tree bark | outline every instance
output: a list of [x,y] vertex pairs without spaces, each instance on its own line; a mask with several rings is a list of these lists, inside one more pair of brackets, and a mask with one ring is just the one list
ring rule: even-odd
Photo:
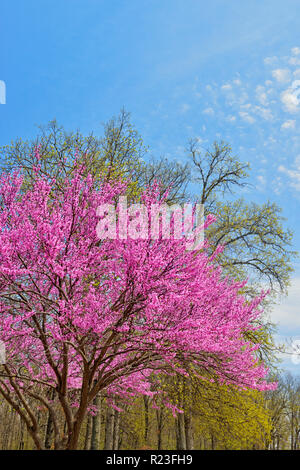
[[144,400],[145,416],[145,425],[144,440],[146,445],[148,444],[149,428],[149,400],[150,400],[148,396],[143,396]]
[[193,450],[194,448],[194,439],[193,432],[192,421],[190,412],[184,414],[185,429],[186,443],[186,450]]
[[176,422],[176,434],[177,446],[177,450],[186,450],[186,441],[185,428],[184,415],[185,414],[181,413],[175,418]]
[[[49,411],[48,416],[47,424],[46,428],[45,441],[44,443],[45,449],[51,449],[52,440],[53,430],[54,430],[53,423],[53,419],[51,414]],[[55,390],[52,390],[50,393],[50,399],[53,400],[54,400],[55,396]]]
[[45,438],[45,444],[44,442],[45,449],[51,449],[52,438],[53,426],[53,422],[51,414],[49,413],[47,422]]
[[99,450],[100,445],[101,423],[101,396],[99,392],[96,396],[93,401],[93,405],[97,408],[97,414],[92,417],[92,424],[91,443],[91,450]]
[[120,412],[115,410],[114,422],[113,441],[113,450],[119,450],[120,432],[119,434],[120,416]]
[[162,440],[163,422],[163,409],[161,408],[157,410],[156,409],[157,425],[157,450],[162,450]]
[[91,442],[92,426],[92,417],[90,414],[87,416],[87,420],[85,438],[84,449],[86,450],[90,450],[91,446]]
[[114,434],[114,422],[115,410],[109,406],[107,408],[106,414],[105,433],[105,437],[104,450],[113,450],[114,440],[113,438]]

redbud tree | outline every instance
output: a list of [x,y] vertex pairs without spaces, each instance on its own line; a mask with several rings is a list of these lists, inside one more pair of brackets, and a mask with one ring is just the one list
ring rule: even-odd
[[[257,350],[261,346],[251,344],[244,334],[255,329],[260,310],[259,305],[263,295],[250,302],[241,295],[242,284],[224,277],[204,248],[197,251],[187,250],[184,238],[154,239],[98,239],[96,228],[99,221],[97,208],[104,204],[115,204],[118,197],[124,193],[124,183],[95,185],[91,176],[83,177],[80,170],[64,182],[64,189],[56,194],[55,183],[38,174],[34,186],[28,191],[22,191],[22,178],[16,173],[3,175],[0,179],[0,339],[6,345],[6,363],[0,366],[0,393],[24,421],[37,449],[43,449],[43,438],[37,417],[39,406],[47,410],[53,421],[55,449],[76,449],[81,427],[96,395],[104,390],[107,397],[121,396],[126,398],[139,394],[159,393],[159,388],[153,389],[155,378],[165,374],[191,374],[225,384],[233,384],[239,387],[262,390],[273,386],[266,381],[267,370],[258,358]],[[148,208],[159,200],[154,186],[145,192],[142,200]],[[164,396],[166,406],[172,406]]]

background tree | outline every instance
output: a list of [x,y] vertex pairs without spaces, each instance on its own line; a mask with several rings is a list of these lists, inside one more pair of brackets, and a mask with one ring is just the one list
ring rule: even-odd
[[232,148],[223,142],[215,142],[211,148],[205,151],[201,148],[197,139],[192,139],[188,145],[187,152],[194,168],[193,175],[195,183],[199,185],[198,200],[205,205],[205,213],[215,214],[216,222],[208,227],[205,234],[210,243],[212,254],[221,244],[223,249],[216,258],[217,263],[222,267],[224,275],[228,275],[235,279],[249,279],[243,291],[249,298],[253,298],[264,288],[269,287],[271,295],[264,301],[265,315],[258,319],[259,330],[248,337],[254,342],[258,341],[264,345],[260,351],[264,359],[273,368],[278,361],[277,356],[279,349],[274,343],[273,336],[275,325],[271,323],[267,315],[271,308],[278,293],[286,294],[293,269],[292,262],[299,255],[292,248],[292,231],[283,227],[284,219],[281,215],[281,209],[275,204],[269,201],[261,204],[247,203],[241,198],[235,198],[235,192],[248,186],[249,164],[241,162],[237,157],[232,155]]
[[249,185],[247,181],[249,164],[240,162],[237,157],[233,156],[230,146],[222,142],[213,144],[212,148],[203,153],[197,140],[191,140],[187,151],[194,167],[194,180],[199,186],[199,193],[198,200],[205,205],[205,211],[216,216],[216,223],[210,226],[206,232],[213,252],[220,244],[225,248],[219,255],[218,260],[225,273],[240,279],[248,278],[256,296],[257,288],[261,289],[262,282],[268,284],[273,291],[285,292],[289,284],[289,277],[292,270],[291,264],[297,252],[291,250],[292,240],[292,231],[283,229],[283,219],[280,214],[281,210],[276,204],[268,202],[262,204],[246,203],[242,198],[232,199],[237,189],[244,188]]
[[68,132],[54,120],[48,123],[48,125],[39,127],[39,133],[36,138],[30,141],[24,141],[20,138],[10,144],[0,148],[0,157],[3,171],[9,172],[15,169],[19,169],[24,177],[23,187],[27,188],[32,186],[37,177],[37,167],[44,177],[51,178],[55,181],[56,189],[60,190],[66,178],[71,176],[80,166],[84,166],[86,174],[90,174],[96,179],[107,181],[125,179],[130,181],[128,188],[128,195],[134,197],[138,196],[135,192],[137,188],[137,181],[141,171],[142,159],[146,151],[141,138],[130,122],[130,114],[123,109],[118,116],[113,118],[103,125],[103,135],[99,137],[92,134],[85,136],[78,130]]

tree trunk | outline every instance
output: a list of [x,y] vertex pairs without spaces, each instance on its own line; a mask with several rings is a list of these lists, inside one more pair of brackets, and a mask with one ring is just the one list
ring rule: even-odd
[[[53,429],[54,431],[53,423],[53,419],[51,414],[49,411],[48,416],[46,430],[45,439],[44,443],[45,449],[51,449],[52,439]],[[52,390],[52,392],[50,392],[50,399],[53,400],[54,400],[55,396],[55,390]]]
[[193,450],[194,448],[193,430],[192,425],[192,421],[191,417],[190,412],[184,414],[185,427],[186,443],[186,450]]
[[11,421],[10,430],[11,428],[10,440],[9,449],[12,450],[16,450],[15,447],[16,443],[15,434],[15,424],[17,417],[17,413],[14,411],[12,411]]
[[20,420],[20,437],[19,446],[19,450],[24,450],[24,438],[25,424],[21,418],[19,416]]
[[99,450],[100,444],[101,422],[101,397],[100,393],[94,398],[93,403],[93,404],[97,409],[97,414],[92,417],[92,424],[91,443],[91,450]]
[[53,422],[51,414],[49,412],[48,417],[46,429],[45,440],[44,446],[45,444],[45,449],[51,449],[52,438],[53,428]]
[[148,396],[144,396],[143,398],[144,398],[145,416],[145,425],[144,440],[146,445],[148,444],[149,428],[149,400],[150,400]]
[[[6,433],[2,433],[2,450],[8,450],[9,434],[10,433],[4,432]],[[7,403],[5,407],[5,412],[3,420],[3,424],[4,422],[7,427],[9,422],[9,417],[10,407]]]
[[85,436],[85,440],[84,449],[86,450],[90,450],[91,446],[91,442],[92,426],[92,416],[89,414],[87,417],[86,431]]
[[177,450],[186,450],[186,440],[185,431],[184,414],[180,413],[175,420],[176,420],[176,434],[177,446]]
[[114,412],[115,410],[109,406],[107,408],[106,414],[105,433],[105,437],[104,450],[113,450],[114,441],[113,436],[114,438],[114,417],[115,413]]
[[162,450],[162,440],[163,422],[163,409],[161,408],[157,410],[156,409],[157,425],[157,450]]
[[119,450],[120,433],[119,432],[120,416],[120,412],[115,410],[114,422],[113,441],[113,450]]

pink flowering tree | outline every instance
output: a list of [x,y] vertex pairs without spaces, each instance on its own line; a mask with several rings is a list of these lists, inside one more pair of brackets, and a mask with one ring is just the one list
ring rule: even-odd
[[[64,190],[57,193],[53,192],[54,183],[38,175],[33,189],[22,192],[22,178],[17,174],[3,175],[0,179],[0,339],[6,345],[6,363],[0,366],[0,393],[9,403],[24,421],[38,449],[43,449],[43,440],[36,413],[41,405],[52,417],[56,449],[76,449],[81,427],[96,395],[104,390],[108,397],[153,393],[149,378],[164,373],[197,374],[225,383],[262,390],[272,386],[266,383],[266,368],[257,358],[256,350],[260,348],[246,340],[244,334],[256,328],[255,321],[260,314],[259,305],[261,297],[249,302],[239,293],[243,285],[226,279],[205,252],[205,248],[196,252],[187,250],[184,238],[111,239],[99,240],[96,229],[99,219],[98,207],[104,204],[114,204],[117,197],[124,192],[124,184],[104,185],[96,190],[92,177],[82,178],[79,170],[71,179],[65,181]],[[157,192],[152,188],[145,193],[143,201],[148,209],[157,201]],[[61,426],[66,429],[64,436]]]

